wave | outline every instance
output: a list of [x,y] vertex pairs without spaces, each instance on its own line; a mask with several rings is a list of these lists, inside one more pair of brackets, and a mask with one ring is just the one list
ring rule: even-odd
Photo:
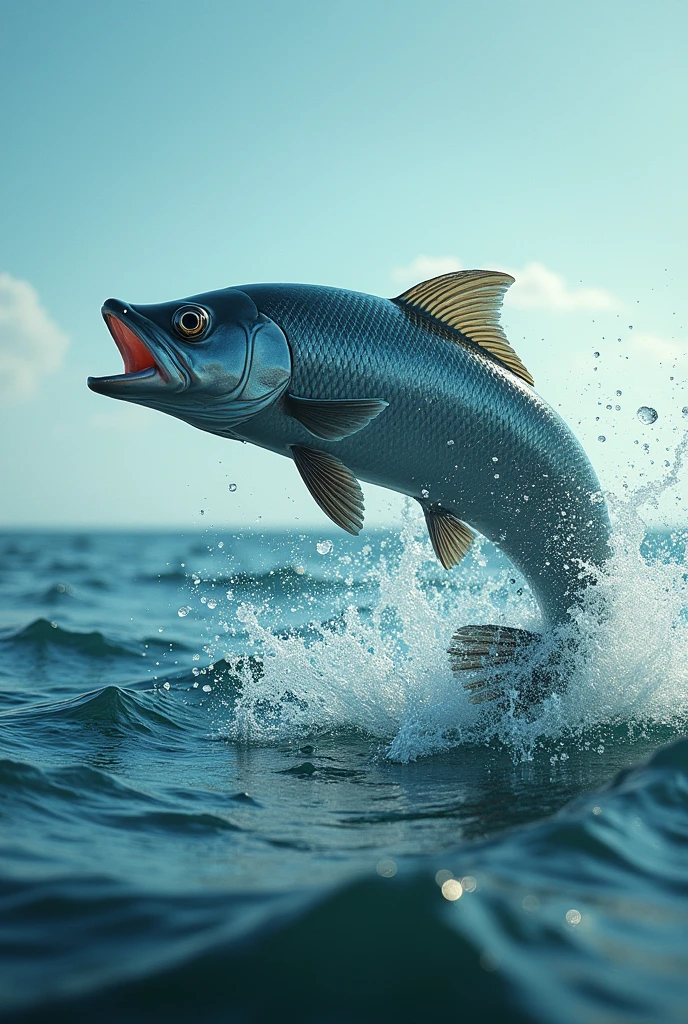
[[16,647],[43,650],[51,646],[64,647],[72,649],[93,658],[108,658],[120,655],[129,655],[138,653],[133,646],[129,648],[108,639],[99,630],[86,633],[69,630],[59,626],[56,622],[40,618],[22,628],[14,631],[4,632],[0,637],[0,642]]
[[1,802],[6,813],[17,821],[22,808],[32,810],[32,821],[38,812],[53,820],[59,817],[71,819],[82,826],[84,810],[87,806],[91,828],[97,824],[121,831],[127,836],[134,832],[145,833],[152,838],[163,834],[169,837],[243,831],[227,815],[203,810],[179,810],[175,801],[149,793],[105,771],[87,765],[73,765],[62,768],[44,770],[32,764],[3,758],[0,765]]
[[466,844],[444,854],[378,863],[377,874],[355,875],[325,890],[210,892],[143,891],[96,876],[0,885],[6,928],[0,936],[0,952],[6,965],[4,1007],[15,1005],[17,1021],[132,1020],[160,1021],[233,1019],[265,1022],[296,1015],[307,1024],[328,1020],[412,1022],[458,1014],[467,1021],[506,1020],[520,1024],[575,1024],[584,1019],[681,1020],[685,1006],[688,953],[685,942],[685,901],[688,894],[688,741],[679,741],[549,819],[482,843]]
[[188,707],[178,702],[167,702],[164,708],[159,692],[135,693],[130,690],[111,685],[64,700],[37,703],[1,712],[0,720],[6,730],[15,725],[24,728],[30,719],[34,728],[40,731],[68,730],[76,726],[96,729],[109,736],[139,734],[145,734],[160,739],[171,730],[176,731],[184,729],[191,718]]
[[56,621],[39,618],[24,627],[14,630],[0,631],[0,644],[22,651],[34,651],[44,653],[52,648],[68,649],[92,659],[111,659],[121,657],[140,659],[143,645],[150,649],[170,653],[188,649],[188,645],[178,640],[161,639],[159,635],[144,636],[139,640],[133,640],[128,643],[117,642],[98,631],[84,632],[68,629],[59,625]]

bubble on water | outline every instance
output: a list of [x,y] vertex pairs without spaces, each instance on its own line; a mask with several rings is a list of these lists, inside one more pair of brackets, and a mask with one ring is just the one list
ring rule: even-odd
[[207,607],[210,609],[215,609],[217,606],[217,600],[213,598],[211,598],[207,600]]
[[177,613],[179,617],[186,617],[191,610],[191,606],[183,606],[179,608]]
[[606,442],[606,436],[604,435],[598,435],[597,441],[602,442],[602,443]]
[[333,543],[330,539],[318,541],[316,545],[316,549],[320,555],[327,555],[332,551],[333,547]]
[[230,483],[228,486],[228,490],[233,493],[237,490],[237,484],[235,483]]

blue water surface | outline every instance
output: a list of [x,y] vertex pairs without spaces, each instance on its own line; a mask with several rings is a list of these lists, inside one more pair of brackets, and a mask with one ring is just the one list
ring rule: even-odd
[[[471,601],[482,615],[536,615],[522,582],[487,545],[466,568],[446,576],[429,561],[425,544],[374,533],[354,539],[322,533],[14,533],[0,534],[0,1012],[4,1021],[423,1021],[451,1015],[463,1020],[548,1022],[685,1021],[688,1017],[688,733],[681,695],[682,620],[660,622],[662,605],[645,639],[619,619],[620,646],[611,661],[607,641],[577,671],[574,694],[553,697],[542,720],[513,709],[475,708],[443,662],[447,639]],[[633,586],[681,593],[685,540],[658,535],[645,539]],[[613,665],[632,664],[622,687]],[[656,566],[674,565],[671,587]]]

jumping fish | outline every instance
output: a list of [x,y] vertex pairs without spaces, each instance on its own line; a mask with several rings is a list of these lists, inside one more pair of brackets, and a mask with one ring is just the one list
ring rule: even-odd
[[[446,570],[461,562],[478,531],[499,547],[525,577],[539,605],[545,629],[565,623],[609,554],[610,522],[598,479],[581,445],[561,417],[534,392],[534,380],[509,343],[499,322],[503,296],[514,279],[506,273],[470,269],[424,281],[392,299],[330,287],[293,284],[260,284],[222,289],[169,303],[137,306],[108,298],[101,311],[124,361],[124,374],[88,378],[89,387],[98,393],[158,409],[216,435],[254,444],[292,459],[312,497],[331,520],[350,534],[360,533],[364,507],[359,478],[408,495],[421,504],[434,552]],[[463,626],[454,633],[449,652],[454,673],[468,672],[474,701],[497,695],[496,672],[540,637],[523,629],[485,624]],[[476,680],[475,669],[489,670]]]

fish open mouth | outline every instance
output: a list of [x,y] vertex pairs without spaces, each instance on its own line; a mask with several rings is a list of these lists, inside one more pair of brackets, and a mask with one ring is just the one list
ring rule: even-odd
[[[144,381],[160,384],[160,368],[148,346],[137,332],[117,313],[107,308],[107,305],[114,304],[115,300],[109,300],[102,312],[107,327],[122,357],[124,365],[124,373],[88,378],[88,384],[92,391],[124,397],[128,391],[127,385],[142,387]],[[127,310],[123,308],[121,313],[126,314]],[[138,387],[131,396],[138,392]],[[155,382],[150,378],[156,378]]]
[[154,358],[140,337],[125,323],[112,313],[104,313],[104,320],[123,358],[125,375],[139,372],[143,370],[155,369],[156,365]]

